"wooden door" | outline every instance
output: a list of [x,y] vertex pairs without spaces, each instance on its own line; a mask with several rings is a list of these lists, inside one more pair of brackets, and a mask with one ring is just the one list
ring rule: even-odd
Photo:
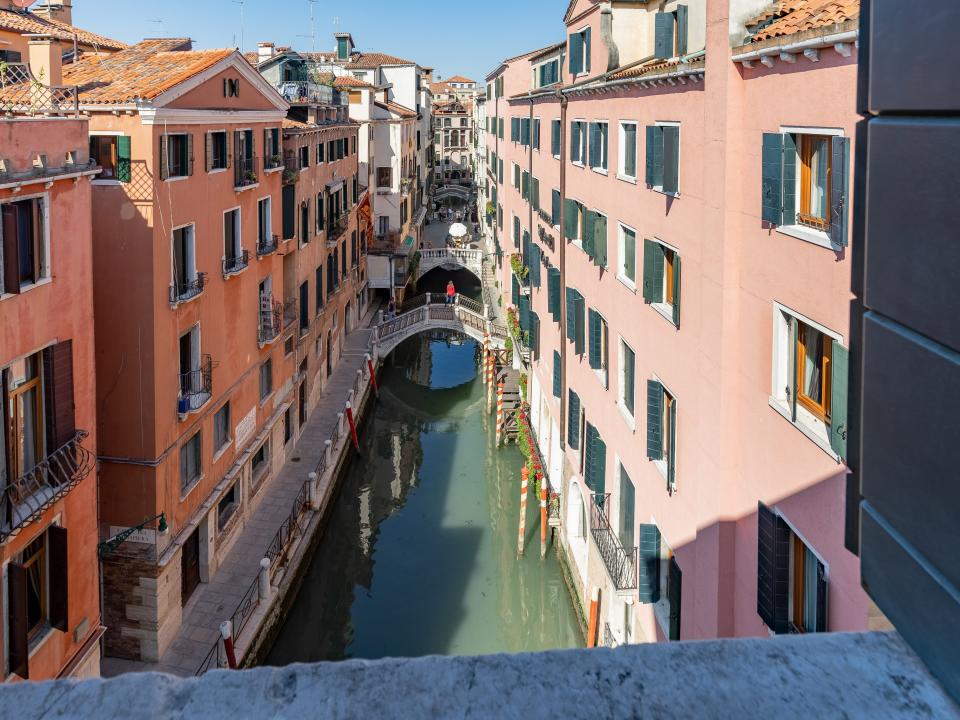
[[201,582],[200,573],[199,540],[199,526],[188,538],[183,546],[181,562],[182,574],[182,605],[186,605],[194,591]]

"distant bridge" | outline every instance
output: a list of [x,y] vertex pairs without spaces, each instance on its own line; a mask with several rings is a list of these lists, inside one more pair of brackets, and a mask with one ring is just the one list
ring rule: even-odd
[[447,303],[444,295],[427,293],[416,297],[404,303],[398,316],[379,325],[376,329],[379,356],[384,357],[405,340],[421,332],[443,329],[462,333],[482,343],[486,334],[489,333],[491,347],[501,349],[505,347],[507,327],[492,323],[487,317],[483,303],[458,294],[454,296],[454,303]]
[[420,251],[420,261],[417,271],[417,280],[430,271],[439,267],[449,270],[466,269],[482,282],[483,270],[483,251],[472,249],[441,248],[437,249],[425,249]]

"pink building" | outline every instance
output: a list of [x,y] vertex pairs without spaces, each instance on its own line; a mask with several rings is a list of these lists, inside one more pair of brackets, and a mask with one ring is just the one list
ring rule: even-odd
[[487,77],[488,163],[495,213],[488,230],[492,250],[518,255],[520,277],[503,261],[498,275],[527,335],[530,412],[552,488],[562,499],[562,547],[585,612],[599,588],[599,642],[612,643],[867,628],[869,607],[859,581],[858,559],[844,548],[846,377],[851,260],[847,244],[855,115],[857,1],[806,0],[788,5],[751,0],[666,2],[655,8],[633,3],[572,0],[564,17],[566,42],[506,60]]

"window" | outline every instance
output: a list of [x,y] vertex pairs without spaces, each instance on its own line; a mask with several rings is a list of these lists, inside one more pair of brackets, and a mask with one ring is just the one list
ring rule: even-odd
[[553,353],[553,363],[552,368],[553,372],[552,381],[552,390],[554,397],[561,398],[562,382],[562,365],[560,353],[556,349]]
[[322,290],[323,284],[323,265],[317,267],[315,274],[316,293],[315,300],[315,311],[318,316],[323,308],[323,294]]
[[823,245],[844,246],[847,241],[847,211],[849,139],[836,135],[793,132],[780,133],[764,133],[762,155],[762,219],[772,224],[785,226],[785,233],[794,227],[802,232],[800,236]]
[[848,352],[834,333],[808,319],[777,305],[775,310],[774,386],[770,404],[792,422],[822,448],[843,460],[846,456],[847,414]]
[[503,117],[498,117],[498,138],[502,141],[504,138],[504,129],[505,123]]
[[258,240],[261,245],[269,244],[272,239],[272,214],[271,197],[258,200]]
[[315,226],[315,234],[321,234],[324,230],[325,217],[324,214],[324,194],[322,191],[317,194],[316,201]]
[[667,491],[672,494],[676,489],[676,435],[677,413],[676,402],[673,395],[665,388],[659,380],[647,380],[647,457],[654,462],[667,481]]
[[225,446],[231,442],[231,429],[230,425],[231,421],[230,404],[228,401],[215,413],[213,422],[214,444],[214,452],[216,453],[222,450]]
[[567,197],[564,201],[564,233],[566,238],[575,242],[581,241],[584,224],[584,216],[586,212],[586,208],[580,203]]
[[265,401],[272,392],[272,361],[269,359],[260,366],[259,375],[259,393],[261,402]]
[[227,525],[229,521],[236,513],[240,506],[241,499],[240,494],[241,486],[238,480],[231,487],[222,497],[218,504],[217,515],[217,521],[218,531],[222,531]]
[[622,547],[629,552],[635,547],[635,488],[631,479],[622,464],[619,464],[619,491],[618,536]]
[[680,290],[681,286],[680,273],[681,262],[679,254],[673,249],[655,240],[644,240],[643,295],[645,302],[649,303],[676,326],[680,325]]
[[378,188],[392,188],[392,167],[378,167],[376,179]]
[[324,163],[325,159],[325,153],[324,152],[325,146],[323,142],[319,142],[316,146],[316,163],[320,164]]
[[113,136],[95,135],[90,137],[90,158],[97,165],[101,167],[102,171],[97,179],[104,180],[114,180],[122,182],[129,182],[131,167],[131,149],[129,136]]
[[687,51],[688,29],[688,7],[684,5],[678,5],[673,12],[663,12],[655,14],[655,38],[654,57],[664,59],[686,55]]
[[39,282],[50,277],[49,240],[47,226],[46,197],[35,197],[0,204],[0,233],[2,240],[0,247],[0,295],[18,293]]
[[762,621],[775,633],[792,633],[823,632],[827,630],[827,599],[828,590],[826,565],[777,511],[768,507],[761,502],[758,506],[758,541],[757,608]]
[[635,289],[636,275],[636,232],[631,228],[619,223],[618,262],[618,278],[631,289]]
[[300,203],[300,224],[299,241],[301,246],[306,245],[310,239],[310,230],[309,215],[310,203],[306,200]]
[[288,444],[292,439],[294,434],[292,407],[288,407],[284,412],[283,421],[284,445]]
[[241,235],[240,208],[235,208],[224,213],[224,246],[223,269],[225,276],[242,270],[247,264],[242,252]]
[[645,181],[648,187],[667,194],[678,194],[679,184],[679,158],[680,150],[679,137],[680,127],[678,123],[660,123],[646,127],[646,164]]
[[561,150],[561,122],[558,118],[551,121],[551,153],[555,158],[559,159]]
[[205,152],[207,172],[226,169],[229,165],[227,138],[227,134],[225,130],[206,133],[206,145]]
[[568,287],[566,291],[566,318],[567,324],[566,333],[567,339],[575,344],[575,353],[579,355],[583,354],[585,349],[584,324],[585,305],[583,296],[576,289]]
[[641,603],[653,604],[655,617],[666,639],[673,641],[680,640],[680,625],[682,573],[672,551],[664,541],[657,526],[653,524],[639,524],[638,562],[639,568],[638,579],[638,595]]
[[568,418],[567,441],[568,446],[573,450],[579,450],[582,422],[580,407],[580,400],[577,393],[570,389],[568,392]]
[[235,166],[235,187],[241,187],[251,185],[257,182],[257,170],[255,162],[255,142],[253,130],[234,130],[234,154],[236,159]]
[[183,495],[199,481],[202,472],[201,449],[201,434],[198,430],[181,448],[180,455],[180,468],[181,494]]
[[572,163],[582,165],[587,161],[586,152],[587,130],[587,123],[584,121],[571,121],[571,135],[570,158]]
[[512,163],[512,183],[514,188],[520,190],[521,186],[521,169],[517,163]]
[[257,484],[261,481],[269,466],[270,454],[270,444],[268,440],[255,451],[251,460],[251,478],[252,484]]
[[265,169],[270,169],[280,167],[282,160],[280,141],[280,132],[279,128],[269,128],[264,130],[264,165]]
[[584,209],[581,214],[582,248],[597,267],[607,267],[607,217],[599,212]]
[[536,88],[548,86],[559,82],[559,58],[555,58],[533,68],[534,78],[534,87]]
[[171,290],[171,302],[175,302],[189,299],[199,294],[203,287],[203,278],[197,273],[196,264],[195,234],[193,224],[173,230],[172,242],[173,264],[173,280]]
[[305,145],[299,148],[299,168],[302,169],[309,167],[310,163],[309,150],[309,146]]
[[587,27],[577,32],[570,34],[568,45],[569,69],[570,74],[574,76],[583,73],[589,73],[591,64],[590,62],[591,50],[591,28]]
[[635,354],[631,347],[621,338],[620,342],[619,365],[619,404],[622,410],[631,422],[631,428],[634,416],[635,404]]
[[597,311],[591,308],[588,312],[589,338],[589,347],[588,358],[590,366],[597,374],[605,388],[608,386],[608,348],[609,332],[607,322]]
[[608,124],[605,122],[591,122],[589,125],[589,162],[592,169],[606,171],[608,167]]
[[45,437],[44,395],[42,373],[43,363],[41,353],[37,353],[14,363],[0,373],[5,391],[0,416],[5,420],[4,427],[5,442],[0,442],[0,480],[4,480],[4,488],[8,483],[7,478],[15,479],[27,473],[44,460],[48,453]]
[[560,223],[560,213],[561,201],[560,191],[557,189],[553,189],[551,197],[551,224],[555,227],[559,227]]
[[161,136],[161,179],[177,178],[192,175],[193,155],[193,137],[189,134],[170,134]]
[[637,122],[620,122],[618,177],[625,180],[636,181],[636,156],[637,146],[636,142]]
[[520,219],[517,215],[513,215],[513,240],[515,248],[521,248],[521,232]]
[[606,446],[596,428],[591,423],[586,423],[584,437],[584,480],[592,492],[598,495],[603,495],[606,489],[605,482],[606,452]]

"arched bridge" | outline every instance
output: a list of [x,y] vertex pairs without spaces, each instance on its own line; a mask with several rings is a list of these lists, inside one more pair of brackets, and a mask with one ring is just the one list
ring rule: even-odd
[[403,305],[398,316],[379,325],[376,329],[379,356],[384,357],[405,340],[421,332],[441,329],[456,331],[482,342],[486,333],[489,333],[491,348],[504,348],[507,335],[507,328],[493,323],[487,317],[482,303],[458,294],[454,296],[454,303],[447,303],[444,295],[428,293],[412,299]]
[[417,271],[417,280],[430,271],[439,267],[449,270],[466,269],[478,278],[482,283],[482,275],[483,251],[477,249],[439,248],[437,249],[424,249],[420,251],[420,261]]
[[457,198],[466,201],[471,197],[472,191],[471,187],[461,185],[452,184],[442,186],[436,189],[433,194],[434,201],[441,201],[450,198]]

